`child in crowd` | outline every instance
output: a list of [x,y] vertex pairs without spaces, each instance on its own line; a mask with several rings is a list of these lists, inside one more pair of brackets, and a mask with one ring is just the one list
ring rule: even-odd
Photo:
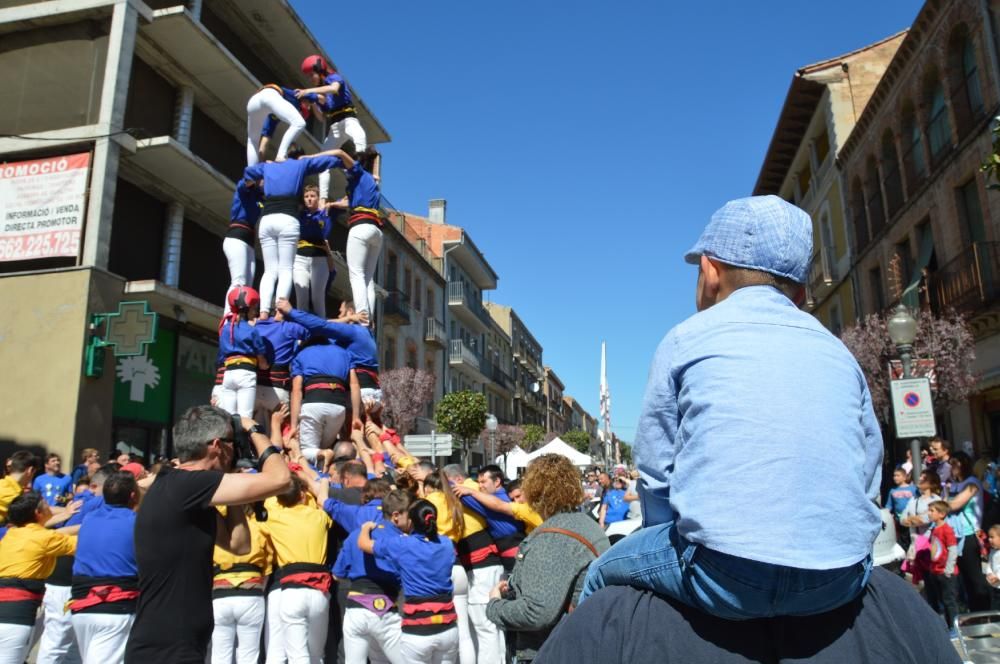
[[994,525],[989,528],[988,537],[991,550],[989,555],[988,572],[987,570],[986,578],[991,587],[991,609],[995,611],[1000,609],[1000,525]]
[[627,483],[625,479],[621,477],[615,477],[610,490],[606,492],[602,499],[599,516],[599,522],[602,528],[616,522],[624,520],[628,512],[629,506],[625,499]]
[[931,573],[927,578],[927,582],[933,584],[944,608],[945,620],[952,637],[956,636],[954,622],[958,612],[958,582],[957,577],[958,541],[953,529],[946,521],[950,508],[946,501],[936,501],[929,506],[928,515],[932,523],[931,534]]
[[255,289],[242,286],[231,290],[228,296],[229,313],[222,320],[219,332],[219,358],[225,369],[222,386],[218,396],[219,407],[232,414],[238,414],[243,417],[252,417],[256,396],[257,368],[267,369],[269,365],[266,346],[254,326],[259,310],[260,297]]
[[[872,569],[872,545],[883,524],[877,506],[884,443],[864,374],[844,344],[796,304],[812,265],[812,221],[805,211],[774,195],[732,200],[713,215],[699,240],[683,258],[699,268],[694,298],[699,312],[667,332],[653,359],[636,433],[634,454],[641,476],[639,486],[644,528],[621,540],[589,567],[583,598],[606,585],[627,585],[662,593],[697,609],[730,620],[825,613],[850,601],[863,591]],[[719,492],[719,477],[741,477],[740,505],[754,505],[754,519],[743,518]],[[776,477],[794,501],[773,499]],[[837,538],[826,537],[830,520],[838,522]],[[817,490],[816,468],[822,468],[822,491]],[[767,537],[761,537],[760,524],[767,524]]]
[[458,618],[453,599],[452,568],[455,562],[455,549],[450,539],[438,535],[437,511],[432,503],[422,499],[412,503],[405,516],[398,512],[385,515],[401,530],[409,534],[396,537],[381,537],[373,540],[372,532],[376,525],[373,521],[363,524],[358,537],[358,546],[363,552],[374,554],[376,559],[390,562],[399,570],[404,598],[400,651],[405,661],[439,664],[454,664],[458,658],[458,631],[456,624]]
[[917,487],[913,485],[910,473],[900,466],[895,469],[893,473],[894,486],[888,493],[885,505],[891,512],[896,525],[897,541],[906,551],[910,543],[909,530],[900,526],[905,511],[911,500],[918,496]]

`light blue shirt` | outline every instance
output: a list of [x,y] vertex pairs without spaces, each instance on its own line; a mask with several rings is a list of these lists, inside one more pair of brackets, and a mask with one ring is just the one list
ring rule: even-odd
[[[813,317],[801,311],[775,287],[755,286],[739,289],[719,303],[689,318],[668,332],[655,353],[641,411],[634,448],[639,474],[645,525],[676,521],[680,535],[713,550],[754,561],[806,569],[831,569],[855,564],[869,555],[882,521],[874,501],[878,498],[883,444],[864,374],[846,347]],[[731,489],[734,482],[742,488],[735,497]],[[835,521],[836,536],[829,535]]]

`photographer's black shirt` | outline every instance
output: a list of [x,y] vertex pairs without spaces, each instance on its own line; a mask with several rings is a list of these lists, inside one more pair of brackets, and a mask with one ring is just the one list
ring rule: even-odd
[[150,487],[138,511],[135,528],[135,549],[138,566],[140,595],[135,622],[131,630],[124,661],[135,664],[176,663],[204,664],[213,628],[212,589],[212,555],[216,535],[217,511],[209,504],[224,475],[218,471],[190,471],[164,468]]

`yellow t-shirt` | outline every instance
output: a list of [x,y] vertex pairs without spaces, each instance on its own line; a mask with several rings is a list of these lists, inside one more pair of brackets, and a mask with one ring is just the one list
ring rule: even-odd
[[527,533],[529,533],[540,525],[543,521],[542,517],[532,508],[528,504],[515,502],[511,502],[511,507],[514,518],[524,523]]
[[11,502],[23,493],[23,488],[18,481],[9,476],[0,479],[0,524],[6,523],[8,508]]
[[47,529],[36,523],[31,523],[21,527],[11,527],[0,543],[0,577],[11,577],[21,579],[44,580],[52,574],[58,557],[75,554],[77,537]]
[[301,504],[290,507],[280,507],[274,510],[269,510],[267,521],[259,524],[259,529],[267,538],[274,552],[276,566],[283,566],[294,563],[308,563],[325,564],[327,551],[327,532],[332,522],[326,512],[313,506]]
[[[253,572],[241,572],[227,573],[223,571],[237,564],[245,563],[254,565],[262,570],[262,574],[266,575],[270,573],[271,552],[270,543],[261,531],[259,523],[252,516],[247,519],[250,532],[251,547],[249,552],[244,555],[236,555],[216,545],[213,550],[213,564],[224,570],[216,577],[221,578],[226,578],[235,586],[251,578],[262,576]],[[226,507],[217,507],[220,513],[225,514]]]
[[[486,530],[487,526],[485,518],[463,506],[464,532],[460,535],[453,518],[451,512],[448,508],[445,495],[439,491],[435,491],[426,495],[425,499],[432,503],[437,511],[437,517],[438,533],[448,537],[454,542],[483,530]],[[478,490],[478,484],[468,479],[462,483]]]

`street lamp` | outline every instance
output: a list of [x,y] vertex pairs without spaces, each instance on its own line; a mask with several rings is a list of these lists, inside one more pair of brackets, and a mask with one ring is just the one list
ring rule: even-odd
[[[912,355],[913,345],[917,332],[918,323],[906,306],[901,303],[896,308],[887,322],[888,333],[900,356],[903,374],[903,379],[912,378]],[[920,443],[919,439],[911,439],[911,460],[913,467],[912,475],[914,479],[918,478],[921,470]]]
[[486,422],[486,427],[489,433],[490,443],[490,459],[489,464],[495,463],[495,446],[496,434],[498,426],[498,421],[494,414],[491,413],[487,415]]

